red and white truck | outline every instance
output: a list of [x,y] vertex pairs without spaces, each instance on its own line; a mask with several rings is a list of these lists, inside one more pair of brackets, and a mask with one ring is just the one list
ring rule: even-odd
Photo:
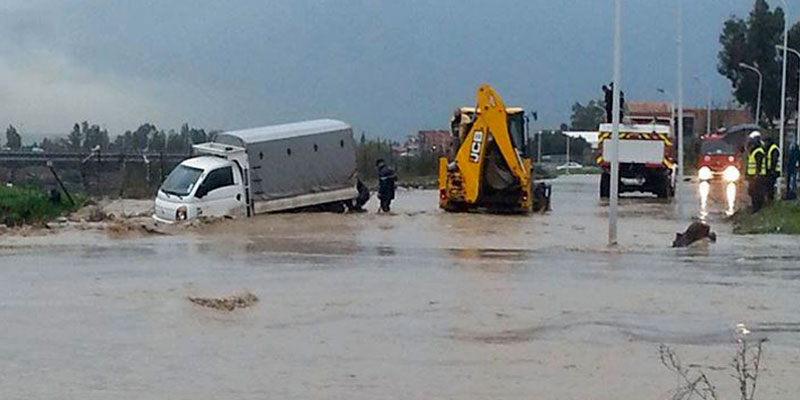
[[713,181],[738,182],[741,176],[742,166],[741,160],[742,156],[742,148],[737,148],[737,146],[726,139],[725,135],[717,134],[701,136],[700,149],[700,153],[697,166],[698,172],[698,178],[702,181]]
[[[620,124],[619,159],[619,193],[632,192],[652,193],[661,198],[670,198],[674,195],[675,181],[675,164],[673,154],[673,136],[671,126],[667,123],[654,122],[649,124]],[[600,198],[609,198],[610,190],[610,171],[612,124],[601,124],[599,130],[597,163],[603,170],[600,185]]]

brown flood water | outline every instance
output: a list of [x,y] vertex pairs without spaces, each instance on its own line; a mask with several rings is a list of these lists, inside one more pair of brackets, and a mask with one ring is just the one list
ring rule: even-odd
[[[728,366],[734,350],[734,326],[743,322],[755,334],[769,337],[757,398],[794,400],[800,391],[800,240],[784,236],[732,236],[722,217],[727,205],[709,202],[707,211],[700,210],[695,186],[687,184],[679,206],[650,199],[622,199],[619,250],[606,250],[606,206],[597,199],[597,177],[576,177],[554,180],[553,212],[529,217],[443,214],[437,208],[435,191],[401,192],[394,215],[376,215],[374,200],[367,215],[310,214],[273,215],[215,225],[184,235],[120,240],[99,232],[69,232],[41,237],[0,237],[0,399],[288,399],[458,398],[463,399],[667,399],[676,379],[658,363],[658,345],[665,342],[676,348],[686,362],[704,365],[724,398],[737,398]],[[684,249],[669,249],[675,232],[684,229],[695,215],[706,214],[720,241]],[[261,299],[255,306],[227,313],[195,306],[185,298],[225,296],[248,289]]]

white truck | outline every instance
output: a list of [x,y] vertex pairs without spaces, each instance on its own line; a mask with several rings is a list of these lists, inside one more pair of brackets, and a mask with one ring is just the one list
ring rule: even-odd
[[221,133],[212,142],[194,145],[193,149],[198,156],[185,160],[172,171],[159,189],[155,202],[155,219],[164,222],[188,220],[199,217],[238,216],[252,216],[257,214],[315,207],[341,212],[347,207],[360,207],[368,198],[368,193],[359,193],[357,186],[355,144],[350,125],[336,120],[324,119]]
[[[674,194],[674,171],[675,167],[672,142],[673,138],[671,128],[668,121],[666,124],[659,123],[643,124],[620,124],[619,154],[619,193],[639,191],[652,193],[661,198],[671,198]],[[603,169],[600,185],[600,198],[608,198],[610,191],[610,161],[612,157],[611,146],[612,124],[601,124],[599,131],[599,150],[596,163]]]

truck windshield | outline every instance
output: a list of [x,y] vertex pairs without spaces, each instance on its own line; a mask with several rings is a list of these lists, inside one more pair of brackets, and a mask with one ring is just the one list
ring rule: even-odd
[[716,154],[727,155],[734,154],[735,152],[733,146],[723,140],[706,140],[701,143],[701,153],[705,155],[712,155]]
[[160,190],[165,193],[180,196],[186,196],[191,193],[203,171],[202,169],[190,167],[180,164],[170,174],[162,185]]

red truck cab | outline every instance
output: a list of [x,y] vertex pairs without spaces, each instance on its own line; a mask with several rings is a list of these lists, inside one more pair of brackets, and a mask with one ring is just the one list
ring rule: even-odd
[[698,178],[703,181],[721,180],[727,182],[738,182],[741,176],[741,155],[734,144],[729,143],[723,135],[715,135],[706,135],[701,138],[700,151],[697,168],[698,168]]

